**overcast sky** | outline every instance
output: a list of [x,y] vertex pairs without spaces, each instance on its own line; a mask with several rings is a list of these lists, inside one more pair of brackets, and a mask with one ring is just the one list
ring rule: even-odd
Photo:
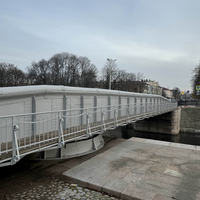
[[78,56],[87,56],[100,72],[105,63],[107,58],[117,59],[116,64],[120,69],[124,69],[128,72],[142,72],[146,79],[150,79],[159,82],[160,86],[169,88],[178,87],[182,90],[190,90],[191,84],[192,69],[199,64],[200,56],[200,0],[16,0],[0,0],[0,62],[12,63],[24,71],[34,61],[38,61],[42,59],[48,59],[56,53],[66,52],[74,54]]

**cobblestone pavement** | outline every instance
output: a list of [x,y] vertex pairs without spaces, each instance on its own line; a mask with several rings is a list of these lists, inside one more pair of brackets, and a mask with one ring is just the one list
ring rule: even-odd
[[64,160],[40,161],[35,161],[27,160],[23,159],[15,165],[5,167],[1,168],[0,173],[0,200],[24,199],[29,200],[35,200],[39,199],[43,200],[50,199],[63,199],[67,200],[76,199],[84,199],[88,200],[93,199],[93,200],[98,199],[118,199],[111,196],[98,192],[77,186],[78,187],[73,187],[65,182],[61,181],[62,173],[76,166],[109,149],[126,140],[119,138],[112,139],[104,138],[105,142],[105,146],[101,149],[91,154],[86,155],[74,158]]
[[98,192],[96,191],[81,187],[77,185],[73,184],[66,183],[57,179],[56,179],[50,183],[48,187],[41,185],[39,187],[28,190],[18,194],[12,194],[9,196],[5,196],[5,200],[19,200],[17,199],[24,200],[52,200],[75,200],[79,199],[92,200],[112,200],[116,199],[117,200],[119,198],[108,196],[107,194]]

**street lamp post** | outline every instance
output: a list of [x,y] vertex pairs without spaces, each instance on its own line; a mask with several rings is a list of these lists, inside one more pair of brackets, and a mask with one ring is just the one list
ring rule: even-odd
[[[109,67],[110,69],[109,72],[110,70],[109,75],[109,90],[111,90],[111,63],[112,59],[108,59],[107,57],[107,59],[109,62]],[[114,63],[117,59],[114,59],[116,60],[113,60]]]

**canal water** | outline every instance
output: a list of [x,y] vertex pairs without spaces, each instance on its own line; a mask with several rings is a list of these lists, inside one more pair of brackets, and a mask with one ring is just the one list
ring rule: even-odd
[[200,133],[189,133],[181,132],[177,135],[173,135],[157,133],[146,132],[136,131],[132,128],[127,127],[121,129],[121,136],[120,136],[119,133],[117,137],[123,137],[121,138],[128,139],[132,137],[136,137],[150,139],[165,141],[178,143],[196,145],[200,145]]

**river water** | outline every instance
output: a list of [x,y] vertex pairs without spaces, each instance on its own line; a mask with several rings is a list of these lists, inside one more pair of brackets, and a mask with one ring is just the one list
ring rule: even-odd
[[[136,137],[150,139],[165,141],[178,143],[196,145],[200,145],[200,133],[185,133],[181,132],[177,135],[173,135],[157,133],[146,132],[136,131],[132,128],[127,127],[122,129],[120,138],[121,137],[125,139],[128,139],[132,137]],[[119,137],[119,134],[118,135]]]

